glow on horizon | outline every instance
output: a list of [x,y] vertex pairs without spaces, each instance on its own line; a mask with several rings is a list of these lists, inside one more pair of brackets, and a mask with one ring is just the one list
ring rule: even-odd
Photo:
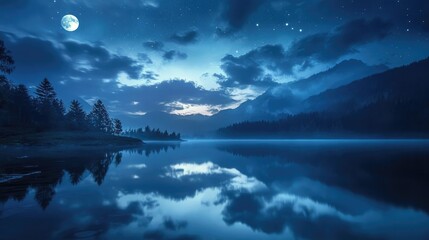
[[219,105],[196,104],[190,104],[179,102],[174,102],[166,104],[167,107],[177,108],[168,113],[172,114],[181,115],[183,116],[199,114],[207,116],[211,116],[223,108]]

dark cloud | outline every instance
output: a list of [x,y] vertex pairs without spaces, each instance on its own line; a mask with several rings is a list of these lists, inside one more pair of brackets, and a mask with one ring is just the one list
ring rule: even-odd
[[[168,62],[176,59],[181,60],[188,58],[187,54],[176,50],[165,50],[164,47],[164,43],[163,43],[159,41],[148,41],[143,43],[143,45],[146,49],[162,53],[162,57],[164,61]],[[141,57],[144,59],[148,55],[139,55],[139,59]],[[186,41],[182,39],[181,41]]]
[[225,72],[227,76],[215,74],[214,76],[218,79],[219,84],[224,87],[233,87],[244,88],[249,86],[266,87],[277,85],[270,74],[265,74],[266,70],[270,70],[274,72],[280,71],[282,72],[291,67],[287,61],[283,47],[280,45],[267,45],[251,51],[241,56],[237,57],[230,55],[225,56],[222,60],[221,68]]
[[[0,39],[4,40],[7,49],[9,49],[16,63],[17,68],[13,74],[12,78],[16,75],[25,74],[28,72],[33,74],[36,73],[42,69],[46,69],[47,74],[52,71],[57,72],[63,71],[68,64],[66,59],[58,53],[57,49],[52,42],[31,37],[19,38],[12,34],[4,32],[0,32]],[[23,75],[23,79],[27,78]],[[31,52],[31,54],[27,53]]]
[[222,63],[221,67],[223,71],[227,74],[227,76],[219,75],[213,75],[218,78],[218,82],[222,87],[235,88],[245,88],[251,86],[267,87],[272,86],[276,84],[269,76],[264,76],[264,70],[260,65],[255,62],[250,60],[245,57],[241,57],[237,58],[230,55],[228,55],[222,59]]
[[185,221],[175,221],[171,218],[165,218],[163,224],[166,229],[173,231],[179,230],[187,227],[187,222]]
[[[129,57],[115,54],[109,51],[100,44],[90,44],[67,40],[54,42],[34,37],[19,37],[13,34],[1,32],[0,38],[4,40],[14,59],[16,64],[16,70],[10,75],[10,79],[15,83],[22,83],[31,87],[39,84],[42,79],[46,77],[52,82],[60,97],[67,103],[74,99],[82,98],[87,99],[97,97],[102,98],[106,98],[114,92],[118,90],[118,84],[117,79],[119,74],[125,74],[134,79],[140,79],[144,66],[137,61]],[[147,72],[142,76],[151,77],[148,75],[156,76]]]
[[51,41],[33,37],[24,37],[20,38],[13,34],[2,32],[0,38],[5,39],[7,47],[11,51],[16,63],[16,70],[11,76],[12,79],[23,83],[36,84],[46,76],[55,82],[66,81],[78,81],[82,82],[95,81],[114,81],[117,77],[119,73],[125,73],[132,78],[138,79],[144,66],[135,60],[129,57],[118,55],[111,52],[101,45],[91,44],[74,41],[60,41],[55,43]]
[[173,50],[169,50],[164,53],[162,57],[165,61],[171,61],[175,59],[177,59],[182,60],[187,58],[188,57],[186,53],[183,53],[179,51]]
[[145,72],[141,74],[141,78],[148,80],[148,81],[157,80],[157,79],[159,75],[156,73],[152,71],[145,71]]
[[170,40],[178,44],[186,45],[189,44],[197,42],[198,38],[198,34],[199,35],[197,30],[191,30],[189,31],[178,33],[173,34],[170,38]]
[[286,72],[291,66],[287,59],[286,54],[284,48],[280,45],[266,45],[251,51],[246,55],[250,58],[262,65],[264,65],[268,69],[275,72]]
[[139,53],[137,57],[138,57],[138,60],[146,64],[153,64],[153,62],[149,56],[145,53]]
[[248,0],[244,1],[240,0],[225,0],[223,6],[222,11],[220,16],[222,21],[227,25],[221,28],[216,28],[216,34],[220,37],[224,37],[229,36],[240,30],[246,23],[251,14],[257,10],[266,0]]
[[71,41],[66,41],[62,43],[65,50],[63,54],[67,55],[64,57],[71,59],[77,65],[77,69],[83,73],[95,77],[93,78],[110,79],[115,79],[118,74],[122,72],[127,73],[132,79],[138,79],[144,66],[136,62],[136,60],[126,56],[117,55],[110,52],[102,46],[93,45]]
[[352,53],[357,52],[357,47],[371,42],[385,38],[390,32],[392,25],[390,22],[377,18],[369,20],[363,19],[354,20],[336,28],[333,32],[327,32],[314,34],[294,42],[287,52],[288,57],[302,61],[309,58],[323,62],[335,60],[342,56]]
[[147,41],[143,43],[143,45],[146,49],[154,51],[164,51],[164,43],[163,43],[159,41]]

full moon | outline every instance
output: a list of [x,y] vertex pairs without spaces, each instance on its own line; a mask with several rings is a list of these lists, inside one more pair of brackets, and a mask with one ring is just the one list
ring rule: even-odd
[[71,32],[77,30],[79,26],[79,22],[78,18],[73,15],[69,15],[71,14],[67,15],[66,15],[62,18],[61,23],[62,27],[67,31]]

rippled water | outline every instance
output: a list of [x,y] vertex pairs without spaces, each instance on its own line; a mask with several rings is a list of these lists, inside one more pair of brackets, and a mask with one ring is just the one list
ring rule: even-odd
[[1,149],[0,170],[0,239],[352,239],[429,239],[429,142],[420,141],[191,141],[179,144],[147,144],[144,148],[127,150],[79,149]]

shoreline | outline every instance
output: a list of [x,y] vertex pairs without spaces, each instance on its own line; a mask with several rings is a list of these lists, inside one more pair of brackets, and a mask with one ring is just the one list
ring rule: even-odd
[[136,146],[140,146],[144,144],[142,140],[135,138],[112,135],[95,132],[73,132],[61,131],[57,132],[53,131],[54,132],[30,133],[11,135],[0,138],[0,146],[11,147],[11,146],[20,147],[96,147],[113,147]]

